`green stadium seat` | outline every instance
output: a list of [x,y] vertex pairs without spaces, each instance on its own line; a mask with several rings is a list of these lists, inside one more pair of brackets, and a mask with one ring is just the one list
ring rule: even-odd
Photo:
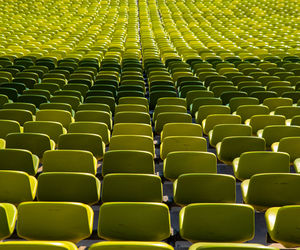
[[163,242],[159,242],[131,241],[103,241],[101,242],[95,243],[91,245],[89,249],[92,250],[104,250],[108,248],[111,250],[117,250],[121,248],[125,250],[152,250],[173,250],[173,247]]
[[114,122],[115,124],[124,123],[134,123],[151,124],[151,118],[149,114],[145,112],[123,111],[125,112],[119,112],[115,114],[114,118]]
[[110,113],[104,111],[88,110],[83,110],[81,111],[77,111],[74,118],[76,122],[94,122],[105,123],[110,131],[112,128],[112,117]]
[[217,125],[224,124],[241,124],[241,118],[239,115],[225,114],[210,114],[212,115],[208,115],[202,122],[203,130],[204,134],[208,135],[211,130]]
[[17,210],[15,206],[11,204],[7,203],[0,203],[0,216],[1,220],[0,227],[0,237],[1,241],[11,236],[12,235],[15,228],[16,221],[17,217]]
[[165,124],[161,133],[161,137],[160,138],[162,142],[163,142],[165,138],[172,136],[191,136],[202,137],[202,128],[200,125],[191,123],[169,123]]
[[73,243],[64,241],[64,242],[43,241],[42,241],[8,241],[4,242],[0,242],[0,249],[5,249],[10,250],[14,249],[16,250],[26,249],[38,250],[36,249],[53,250],[78,250],[77,246]]
[[7,135],[7,134],[12,133],[20,133],[22,129],[17,121],[9,120],[0,120],[0,137],[1,139],[5,139]]
[[190,246],[189,250],[227,250],[232,249],[232,250],[236,249],[255,250],[278,250],[278,248],[263,245],[254,243],[214,243],[198,242],[200,243],[196,243],[191,246]]

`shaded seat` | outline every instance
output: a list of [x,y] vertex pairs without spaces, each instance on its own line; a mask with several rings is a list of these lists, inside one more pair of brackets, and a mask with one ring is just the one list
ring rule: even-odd
[[194,99],[193,102],[190,107],[191,113],[192,115],[196,115],[195,114],[201,106],[206,105],[222,105],[222,100],[220,98],[212,97],[201,97]]
[[290,162],[292,163],[298,158],[300,158],[300,136],[296,137],[287,137],[281,138],[279,142],[276,142],[271,145],[272,150],[275,152],[285,152],[289,154],[290,158]]
[[300,174],[290,173],[265,173],[261,174],[252,175],[251,178],[242,182],[241,187],[243,198],[245,203],[252,205],[256,210],[264,210],[269,207],[281,206],[288,205],[296,205],[300,203],[300,197],[298,190],[300,182],[299,183]]
[[104,111],[88,110],[83,110],[81,111],[77,111],[74,118],[76,122],[96,122],[105,123],[110,131],[112,128],[112,117],[110,113]]
[[202,137],[202,128],[200,125],[191,123],[169,123],[165,124],[161,133],[161,141],[163,142],[164,139],[170,136],[191,136]]
[[9,120],[0,120],[0,138],[4,140],[7,135],[7,134],[12,133],[17,133],[21,132],[21,128],[19,123],[17,121]]
[[70,241],[75,243],[90,236],[92,232],[92,225],[94,213],[90,206],[81,203],[55,202],[27,202],[19,205],[18,210],[18,217],[17,232],[18,236],[27,240],[41,240],[64,241]]
[[211,114],[213,115],[209,115],[202,121],[202,125],[204,134],[209,134],[209,133],[216,125],[223,124],[240,124],[241,122],[241,118],[239,115],[225,114]]
[[196,242],[200,241],[205,242],[244,242],[250,240],[254,237],[254,210],[251,206],[242,204],[217,204],[219,203],[212,204],[204,203],[198,204],[191,204],[181,209],[179,219],[180,234],[182,238],[192,242]]
[[7,203],[0,203],[0,216],[1,220],[0,227],[0,239],[3,240],[9,237],[13,234],[15,227],[17,216],[17,209],[14,205]]
[[64,242],[43,241],[7,241],[5,242],[0,242],[0,249],[4,249],[13,250],[11,249],[18,250],[30,249],[35,250],[39,249],[50,250],[78,250],[77,246],[73,243],[64,241]]
[[192,117],[191,115],[186,113],[172,112],[163,112],[158,115],[154,125],[154,129],[156,133],[160,133],[163,129],[164,125],[171,123],[192,123]]
[[269,246],[265,246],[260,244],[252,243],[214,243],[198,242],[200,243],[196,243],[189,247],[189,250],[227,250],[232,249],[232,250],[236,249],[255,250],[278,250],[277,248]]
[[33,121],[33,115],[30,111],[26,110],[18,109],[1,109],[0,112],[0,119],[3,120],[10,120],[17,121],[22,127],[24,123],[28,121]]
[[281,115],[275,115],[264,114],[260,115],[255,115],[251,116],[251,118],[246,120],[245,123],[246,124],[251,126],[253,134],[256,134],[260,129],[264,129],[266,126],[275,125],[285,125],[285,117]]
[[153,134],[151,125],[147,124],[137,123],[119,123],[114,125],[114,129],[112,135],[112,136],[119,135],[139,135],[153,137]]
[[149,114],[145,112],[140,112],[127,111],[123,112],[119,112],[115,114],[114,118],[114,122],[115,124],[122,123],[135,123],[150,124],[151,122],[151,118]]
[[173,247],[163,242],[155,242],[135,241],[104,241],[92,244],[89,248],[91,250],[104,250],[108,248],[111,250],[117,250],[121,248],[125,250],[141,250],[139,249],[148,250],[173,250]]
[[249,119],[254,115],[266,115],[270,113],[270,111],[268,107],[263,105],[241,105],[243,106],[239,106],[234,114],[241,116],[242,121],[240,122],[244,123],[247,119]]

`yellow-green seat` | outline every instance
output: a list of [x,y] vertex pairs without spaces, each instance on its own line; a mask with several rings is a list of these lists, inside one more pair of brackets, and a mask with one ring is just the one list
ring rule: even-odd
[[0,219],[1,217],[0,224],[0,239],[3,240],[11,236],[12,235],[15,228],[16,221],[17,217],[17,210],[15,206],[11,204],[7,203],[0,203]]
[[0,170],[0,189],[1,187],[0,200],[2,202],[16,204],[26,201],[34,201],[37,187],[37,181],[34,177],[27,174],[26,172],[20,171],[4,170]]
[[147,107],[148,107],[149,104],[147,99],[143,97],[123,97],[121,98],[120,98],[118,102],[120,104],[118,105],[123,104],[134,104],[143,105]]
[[88,133],[67,133],[69,134],[60,135],[58,142],[58,149],[79,150],[85,150],[91,152],[98,160],[103,158],[103,157],[105,150],[105,145],[102,139],[99,135]]
[[273,241],[277,241],[285,247],[290,248],[294,248],[299,246],[300,242],[298,234],[298,229],[300,225],[300,205],[291,205],[289,206],[277,207],[273,207],[268,209],[265,214],[266,223],[269,235]]
[[169,123],[165,124],[161,133],[161,141],[163,142],[164,139],[170,136],[191,136],[202,137],[202,128],[199,124],[189,123]]
[[42,103],[39,108],[40,112],[42,110],[61,110],[69,112],[71,115],[72,117],[74,114],[74,110],[73,110],[71,105],[66,103]]
[[150,174],[146,174],[121,173],[117,174],[108,174],[104,176],[102,184],[101,197],[102,202],[162,202],[162,185],[160,177],[156,175]]
[[195,114],[201,106],[206,105],[221,105],[223,104],[221,99],[220,98],[212,97],[199,97],[195,99],[194,98],[193,102],[190,107],[191,113],[192,115],[196,115]]
[[281,138],[279,142],[276,142],[271,145],[272,150],[275,152],[285,152],[289,154],[290,158],[290,162],[292,163],[296,160],[294,159],[300,158],[300,150],[299,152],[300,146],[300,134],[299,136],[291,137],[287,137]]
[[92,174],[88,173],[68,172],[70,173],[62,172],[47,172],[39,175],[38,180],[37,197],[38,201],[74,202],[78,202],[85,203],[91,205],[98,202],[100,199],[100,181]]
[[268,98],[264,99],[263,104],[264,105],[268,107],[270,111],[274,111],[277,107],[286,106],[292,106],[293,104],[293,100],[289,98],[275,97],[273,98]]
[[112,112],[110,110],[110,109],[109,105],[101,103],[83,103],[78,106],[77,111],[89,110],[104,111],[108,113]]
[[146,151],[152,154],[153,157],[155,157],[155,150],[153,140],[154,139],[147,136],[133,135],[117,135],[112,137],[110,143],[109,148],[110,152],[112,150],[135,150]]
[[230,137],[226,137],[220,142],[216,145],[216,150],[218,159],[223,162],[230,165],[235,158],[240,156],[242,153],[250,151],[265,151],[266,149],[266,142],[264,138],[260,138],[252,136],[228,136]]
[[226,137],[231,136],[251,136],[252,134],[252,130],[251,126],[243,124],[218,124],[220,125],[215,125],[213,129],[209,131],[209,139],[210,145],[214,147]]
[[235,187],[236,185],[234,176],[212,173],[193,173],[191,174],[183,174],[179,176],[177,180],[174,181],[173,188],[174,198],[174,202],[182,206],[192,203],[234,203],[236,200],[236,194]]
[[202,90],[192,90],[194,91],[189,91],[186,95],[187,107],[189,108],[191,104],[192,104],[195,99],[203,97],[214,97],[214,93],[212,91]]
[[163,129],[164,125],[170,123],[192,123],[192,118],[190,114],[178,112],[163,112],[158,115],[154,125],[154,128],[156,133],[160,133]]
[[195,113],[195,117],[196,123],[201,124],[202,124],[202,122],[208,115],[217,114],[230,114],[230,107],[222,105],[202,105],[204,106],[200,106],[197,112]]
[[19,123],[17,121],[9,120],[0,120],[0,138],[4,140],[7,135],[7,134],[12,133],[17,133],[21,132],[21,128]]
[[173,181],[177,179],[180,175],[184,174],[195,173],[217,173],[217,158],[213,153],[207,152],[183,151],[173,152],[169,153],[164,161],[163,170],[164,177],[168,179]]
[[154,174],[154,164],[153,155],[151,152],[136,150],[113,150],[105,153],[103,160],[102,167],[102,175],[104,176],[110,173],[131,173],[150,174]]
[[151,118],[149,114],[145,112],[123,111],[125,112],[119,112],[115,114],[114,119],[114,124],[123,123],[136,123],[149,124],[149,126],[151,122]]
[[159,98],[157,102],[157,106],[164,105],[173,105],[187,107],[187,104],[186,99],[182,98],[174,97],[162,97],[164,98]]
[[[90,173],[96,176],[97,170],[97,161],[91,152],[82,150],[52,150],[44,152],[43,163],[43,172],[77,172]],[[1,155],[1,150],[0,153]]]
[[52,241],[7,241],[5,242],[0,242],[0,249],[3,250],[37,250],[41,249],[46,250],[78,250],[77,246],[73,243],[65,241],[54,242]]
[[78,106],[80,105],[80,100],[79,98],[74,96],[70,96],[58,95],[59,96],[54,96],[50,98],[50,103],[64,103],[68,104],[72,106],[72,109],[76,111]]
[[152,138],[153,136],[152,128],[151,125],[147,124],[139,123],[117,123],[119,124],[115,124],[114,127],[113,131],[112,136],[119,135],[139,135],[148,136]]
[[147,113],[148,111],[148,110],[147,106],[138,104],[120,104],[116,106],[115,110],[115,114],[119,113],[120,112],[142,112]]
[[76,243],[90,236],[93,228],[93,219],[94,215],[91,207],[82,203],[62,202],[24,202],[19,205],[18,210],[18,214],[17,233],[19,237],[28,240],[40,240],[63,241],[70,241]]
[[270,113],[270,111],[268,107],[263,105],[241,105],[243,106],[239,106],[234,114],[241,116],[242,121],[240,122],[244,123],[247,119],[249,119],[254,115],[258,115],[263,114],[265,115]]
[[236,111],[239,106],[246,105],[257,105],[259,104],[259,100],[257,98],[251,97],[234,97],[229,100],[229,105],[231,112],[232,112]]
[[134,202],[109,202],[103,204],[100,208],[99,214],[98,233],[98,237],[108,240],[149,241],[162,241],[170,236],[170,216],[168,206],[162,203]]
[[62,124],[65,129],[67,129],[68,128],[70,123],[74,122],[74,120],[71,113],[65,110],[50,109],[46,109],[44,110],[40,110],[36,112],[36,121],[47,121],[58,122]]
[[258,174],[252,175],[250,179],[244,180],[241,185],[241,188],[244,202],[253,206],[257,210],[264,210],[269,207],[289,205],[296,205],[300,203],[300,195],[297,191],[299,187],[300,183],[300,174],[290,173],[264,173],[262,174]]
[[191,136],[168,136],[170,137],[165,138],[160,147],[160,157],[163,161],[166,158],[169,153],[179,151],[207,151],[207,144],[205,138],[201,137]]
[[[12,103],[6,103],[3,105],[3,109],[10,109],[25,110],[29,111],[34,115],[36,114],[36,110],[37,110],[35,105],[31,103],[14,102]],[[48,103],[44,103],[42,104],[41,104],[39,108],[41,109],[42,106],[47,104]]]
[[3,120],[11,120],[19,122],[19,123],[22,127],[23,125],[26,121],[33,121],[33,115],[30,111],[26,110],[18,109],[1,109],[0,112],[0,119]]
[[211,204],[205,203],[198,203],[194,204],[191,204],[181,209],[179,217],[179,222],[180,234],[182,238],[194,242],[244,242],[250,240],[254,237],[254,210],[251,206],[242,204],[229,204],[215,203]]
[[213,115],[209,115],[202,121],[202,125],[204,134],[208,135],[211,130],[217,125],[222,124],[241,124],[241,118],[239,115],[225,114],[211,114]]
[[268,246],[263,245],[254,243],[216,243],[198,242],[200,243],[196,243],[189,247],[189,250],[236,250],[244,250],[242,249],[249,250],[279,250],[279,249],[274,247]]
[[252,175],[263,173],[290,173],[290,158],[288,154],[283,152],[258,151],[256,152],[244,152],[238,157],[233,160],[233,168],[235,177],[240,180],[250,179]]
[[177,105],[156,105],[156,106],[153,113],[153,119],[154,123],[156,121],[159,114],[167,112],[171,113],[187,113],[187,111],[186,107]]
[[275,115],[263,114],[261,115],[255,115],[251,116],[251,118],[245,121],[246,124],[251,126],[253,134],[256,134],[259,130],[263,129],[267,126],[274,125],[285,125],[285,117],[281,115]]
[[96,243],[92,244],[89,248],[89,250],[108,250],[106,249],[113,250],[117,250],[121,249],[126,250],[173,250],[173,247],[163,242],[155,242],[135,241],[103,241]]
[[114,113],[115,111],[115,101],[114,97],[108,96],[90,96],[86,98],[85,102],[88,103],[94,103],[107,104],[110,108],[111,112]]
[[41,159],[43,157],[43,153],[48,150],[54,150],[55,146],[55,142],[53,140],[52,141],[48,135],[40,133],[31,133],[27,132],[29,133],[11,133],[6,136],[6,148],[19,149],[23,149],[28,150],[33,154],[37,156]]
[[290,106],[286,107],[277,107],[274,112],[275,115],[282,115],[286,117],[286,119],[291,119],[295,116],[300,115],[300,107],[298,106]]
[[110,131],[112,128],[112,118],[110,113],[104,111],[88,110],[81,110],[83,111],[78,111],[75,113],[75,117],[74,117],[76,122],[83,122],[81,121],[88,122],[98,122],[105,123]]

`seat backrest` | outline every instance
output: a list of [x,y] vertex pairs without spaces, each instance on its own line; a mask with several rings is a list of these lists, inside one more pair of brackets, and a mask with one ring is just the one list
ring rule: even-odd
[[22,127],[23,125],[26,121],[32,121],[33,119],[33,115],[30,111],[26,110],[18,109],[1,109],[0,112],[0,119],[3,120],[11,120],[19,122],[19,123]]
[[155,131],[156,133],[160,133],[163,129],[164,125],[170,123],[192,123],[192,117],[191,115],[186,113],[172,112],[163,112],[158,115],[156,120],[155,123]]
[[202,124],[202,122],[208,115],[215,114],[230,114],[230,107],[222,105],[203,105],[202,107],[201,105],[195,115],[196,122],[199,124]]
[[202,124],[203,128],[203,132],[206,134],[208,134],[210,130],[212,130],[216,125],[223,124],[241,124],[241,118],[239,115],[225,114],[211,114],[213,115],[208,115],[205,120],[203,120]]
[[153,136],[152,129],[151,125],[147,124],[137,123],[119,123],[114,125],[114,129],[112,135],[112,136],[119,135],[141,135],[148,136],[152,138]]
[[300,107],[298,106],[291,106],[293,107],[289,106],[291,107],[277,107],[275,110],[274,114],[277,115],[282,115],[286,117],[286,119],[291,119],[295,116],[300,115]]
[[16,221],[17,217],[17,210],[15,206],[11,204],[7,203],[0,203],[0,216],[1,220],[0,235],[0,239],[3,240],[11,236],[15,228]]
[[111,203],[105,203],[100,207],[98,229],[98,236],[104,239],[111,240],[120,240],[143,241],[160,241],[170,237],[170,216],[168,207],[162,203],[128,202],[115,202]]
[[111,131],[112,127],[112,121],[111,114],[107,112],[103,111],[89,110],[81,110],[83,111],[78,111],[75,113],[75,117],[74,117],[76,122],[80,121],[91,122],[101,122],[106,124]]
[[263,129],[267,126],[272,125],[285,125],[285,117],[281,115],[270,115],[267,114],[263,115],[253,115],[250,119],[249,124],[252,128],[253,135],[254,134],[256,134],[258,130]]
[[242,105],[237,108],[236,113],[237,115],[241,116],[242,120],[242,124],[243,123],[248,119],[252,117],[254,115],[265,114],[269,114],[270,111],[268,107],[267,106],[259,105]]
[[138,112],[130,111],[127,111],[123,112],[119,112],[115,114],[114,121],[115,124],[122,123],[135,123],[150,124],[151,122],[151,118],[149,114],[145,112]]
[[202,137],[202,128],[199,124],[189,123],[169,123],[164,125],[163,130],[161,133],[161,141],[165,140],[163,139],[169,136],[193,136]]
[[12,133],[17,133],[21,132],[21,128],[19,123],[17,121],[9,120],[0,120],[0,137],[1,139],[5,139],[7,135],[7,134]]

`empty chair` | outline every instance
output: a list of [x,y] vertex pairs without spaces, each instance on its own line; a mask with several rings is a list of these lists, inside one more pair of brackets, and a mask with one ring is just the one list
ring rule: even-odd
[[109,150],[137,150],[146,151],[150,153],[155,157],[155,151],[154,147],[153,138],[147,137],[149,136],[131,135],[117,135],[112,137],[110,143]]
[[3,120],[11,120],[16,121],[22,126],[27,121],[33,121],[33,115],[30,111],[26,110],[18,109],[1,109],[0,112],[0,119]]
[[258,136],[264,138],[266,142],[266,146],[269,147],[275,142],[279,142],[281,138],[288,137],[300,136],[300,127],[296,126],[276,125],[269,125],[271,126],[266,126],[264,129],[260,130],[257,132]]
[[148,105],[148,100],[146,98],[142,97],[123,97],[121,98],[120,98],[118,103],[120,104],[118,105],[123,104],[134,104],[143,105],[147,107],[148,107],[149,103]]
[[231,136],[251,136],[252,134],[252,129],[250,126],[242,124],[221,124],[214,126],[214,128],[213,129],[209,131],[209,139],[210,145],[214,147],[226,137]]
[[266,246],[254,243],[216,243],[198,242],[200,243],[196,243],[189,247],[189,250],[228,250],[230,249],[235,250],[233,249],[240,250],[244,249],[247,250],[278,250],[278,249],[274,247]]
[[29,150],[31,153],[37,156],[41,159],[43,157],[43,153],[48,150],[54,150],[55,146],[55,142],[53,140],[52,141],[48,135],[39,133],[11,133],[6,136],[6,148],[21,149]]
[[109,240],[144,241],[160,241],[170,237],[170,216],[168,207],[164,204],[160,203],[132,202],[109,202],[103,204],[100,208],[99,215],[98,232],[98,236],[104,239]]
[[191,123],[167,123],[169,124],[165,124],[161,133],[161,141],[170,136],[191,136],[202,137],[202,128],[200,125]]
[[254,237],[254,210],[251,206],[242,204],[210,204],[205,203],[201,204],[191,204],[181,209],[179,219],[179,225],[181,237],[192,242],[244,242],[250,240]]
[[296,137],[287,137],[281,138],[279,142],[276,142],[272,144],[272,150],[276,152],[285,152],[289,154],[290,158],[290,162],[292,163],[298,158],[300,158],[300,136]]
[[78,106],[77,111],[89,110],[104,111],[108,113],[111,113],[109,105],[101,103],[83,103]]
[[281,115],[271,115],[265,114],[267,115],[255,115],[251,116],[251,118],[245,121],[246,124],[251,126],[253,134],[256,134],[259,130],[263,129],[267,126],[272,125],[285,125],[285,117]]
[[164,177],[168,179],[173,181],[177,179],[180,175],[184,174],[195,173],[217,173],[217,158],[213,153],[207,152],[183,151],[173,152],[169,153],[164,161],[163,170]]
[[295,116],[300,115],[300,107],[298,106],[291,106],[287,107],[277,107],[274,112],[275,115],[282,115],[286,117],[286,119],[291,119]]
[[186,107],[177,105],[156,105],[156,106],[153,113],[153,121],[155,122],[156,120],[158,115],[165,112],[183,113],[187,113],[187,111]]
[[113,131],[112,136],[119,135],[139,135],[153,137],[153,134],[151,125],[147,124],[137,123],[117,123],[119,124],[115,124],[114,127]]
[[21,128],[19,123],[17,121],[7,120],[0,120],[0,137],[1,139],[5,139],[6,135],[10,133],[17,133],[21,132]]
[[232,161],[237,157],[239,157],[242,153],[250,151],[265,151],[266,147],[266,141],[262,138],[260,138],[252,136],[229,136],[231,137],[226,137],[220,142],[216,145],[217,156],[219,160],[227,164],[231,165]]
[[154,128],[156,133],[160,133],[163,129],[164,125],[170,123],[192,123],[192,119],[191,115],[186,113],[168,112],[163,112],[158,115],[154,125]]
[[251,176],[251,178],[242,182],[241,186],[242,194],[244,202],[253,206],[257,210],[264,210],[269,207],[289,205],[296,205],[300,203],[300,196],[298,191],[299,185],[300,174],[290,173],[264,173],[262,174],[258,174]]
[[5,242],[1,242],[0,245],[0,249],[8,249],[8,250],[12,249],[16,250],[29,249],[35,249],[54,250],[78,250],[77,246],[73,243],[69,242],[63,242],[43,241],[7,241]]
[[160,177],[156,175],[144,174],[137,174],[129,173],[131,174],[123,173],[117,174],[109,174],[105,175],[102,184],[102,191],[101,196],[102,202],[162,202],[162,185]]
[[222,105],[222,100],[220,98],[212,97],[201,97],[194,99],[193,102],[190,107],[191,113],[192,115],[196,115],[195,114],[201,106],[206,105]]
[[153,154],[149,152],[145,151],[135,150],[113,150],[105,153],[103,160],[102,167],[102,175],[104,176],[111,173],[131,173],[150,174],[154,174],[154,165]]
[[239,115],[223,114],[211,114],[213,115],[208,115],[203,121],[202,123],[203,129],[204,134],[208,134],[214,127],[215,126],[221,124],[240,124],[241,122],[241,118]]
[[17,217],[17,210],[15,206],[11,204],[7,203],[0,203],[0,216],[1,220],[0,227],[0,237],[1,241],[11,236],[12,235],[15,228],[16,221]]
[[26,201],[34,201],[37,187],[37,181],[34,177],[29,175],[25,172],[21,171],[0,170],[0,189],[1,187],[0,200],[2,202],[16,204]]
[[299,218],[300,210],[300,205],[288,205],[290,206],[277,207],[273,207],[268,209],[265,214],[266,223],[269,235],[270,235],[271,239],[280,243],[285,247],[290,248],[299,246],[300,244],[299,238],[297,233],[297,229],[300,224]]
[[104,241],[92,244],[89,248],[91,250],[104,250],[108,248],[112,250],[116,250],[121,248],[125,250],[137,250],[141,249],[150,250],[173,250],[173,247],[163,242],[155,242],[135,241]]
[[191,107],[190,106],[193,102],[196,99],[202,97],[214,97],[214,93],[212,91],[202,90],[192,90],[194,91],[189,91],[186,95],[187,107]]
[[[88,173],[96,175],[97,171],[97,161],[91,152],[82,150],[52,150],[44,152],[43,163],[43,173],[50,172],[77,172]],[[1,155],[1,150],[0,153]]]
[[90,133],[99,135],[102,139],[105,144],[108,145],[110,141],[110,131],[108,128],[107,124],[100,122],[88,122],[81,121],[77,122],[74,122],[69,125],[68,132],[71,133]]
[[263,105],[268,106],[270,111],[274,111],[277,107],[286,106],[292,106],[293,104],[293,100],[289,98],[276,97],[274,98],[267,98],[263,101]]
[[104,111],[88,110],[81,110],[83,111],[78,111],[75,113],[75,117],[74,117],[76,122],[80,121],[91,122],[98,122],[105,123],[108,127],[110,131],[112,128],[112,118],[110,113]]
[[45,110],[40,110],[36,112],[36,121],[50,121],[57,122],[61,123],[63,127],[67,129],[68,128],[70,123],[74,122],[74,120],[70,112],[63,110],[47,109],[43,109]]
[[115,114],[119,113],[120,112],[142,112],[146,113],[148,112],[148,108],[147,107],[143,105],[133,104],[119,104],[121,105],[117,105],[115,109]]
[[70,241],[76,243],[81,240],[87,238],[91,235],[93,226],[92,225],[94,213],[91,207],[82,203],[54,202],[26,202],[19,205],[18,210],[18,217],[17,232],[18,236],[27,240],[41,240],[64,241]]
[[122,123],[136,123],[149,124],[151,123],[151,119],[149,114],[144,112],[133,112],[127,111],[125,112],[119,112],[115,114],[114,121],[115,124]]
[[232,176],[213,173],[194,173],[190,174],[184,174],[180,175],[176,181],[174,181],[173,189],[174,191],[174,203],[181,205],[186,205],[192,203],[234,203],[235,201],[235,178]]
[[242,122],[243,123],[248,119],[250,119],[253,115],[268,114],[270,113],[270,111],[268,107],[263,105],[241,105],[243,106],[239,106],[234,114],[241,116]]
[[179,151],[207,151],[207,145],[206,141],[203,137],[189,136],[171,136],[166,138],[165,138],[160,147],[160,157],[163,161],[166,158],[169,153]]
[[[28,103],[15,102],[13,103],[7,103],[3,105],[3,109],[14,109],[25,110],[30,111],[34,116],[36,113],[36,108],[34,104]],[[45,103],[44,104],[45,106]],[[40,107],[41,109],[41,106]]]
[[91,152],[98,160],[102,159],[105,151],[105,145],[102,139],[99,135],[88,133],[67,133],[69,134],[60,135],[58,142],[58,149],[80,150],[85,150]]
[[77,108],[80,104],[80,101],[78,97],[73,96],[69,96],[57,95],[58,96],[54,96],[50,98],[50,102],[53,103],[65,103],[71,105],[71,106],[73,110],[77,110]]
[[257,105],[259,104],[259,100],[255,98],[251,97],[233,97],[235,98],[231,98],[229,102],[229,106],[232,112],[236,111],[239,106],[246,105]]
[[240,157],[235,158],[233,162],[233,168],[235,177],[240,180],[250,179],[252,175],[263,173],[290,173],[290,158],[288,154],[283,152],[257,151],[258,152],[245,152],[240,155]]
[[258,101],[261,103],[265,100],[263,99],[278,97],[278,94],[276,92],[272,91],[255,91],[250,94],[251,97],[254,97],[260,100]]
[[40,174],[38,178],[38,182],[37,197],[38,201],[47,201],[78,202],[85,203],[91,205],[98,202],[100,198],[100,181],[93,174],[87,173],[80,173],[50,172]]
[[187,107],[187,104],[186,99],[182,98],[174,97],[166,97],[164,98],[160,98],[157,102],[157,106],[164,105],[173,105]]

